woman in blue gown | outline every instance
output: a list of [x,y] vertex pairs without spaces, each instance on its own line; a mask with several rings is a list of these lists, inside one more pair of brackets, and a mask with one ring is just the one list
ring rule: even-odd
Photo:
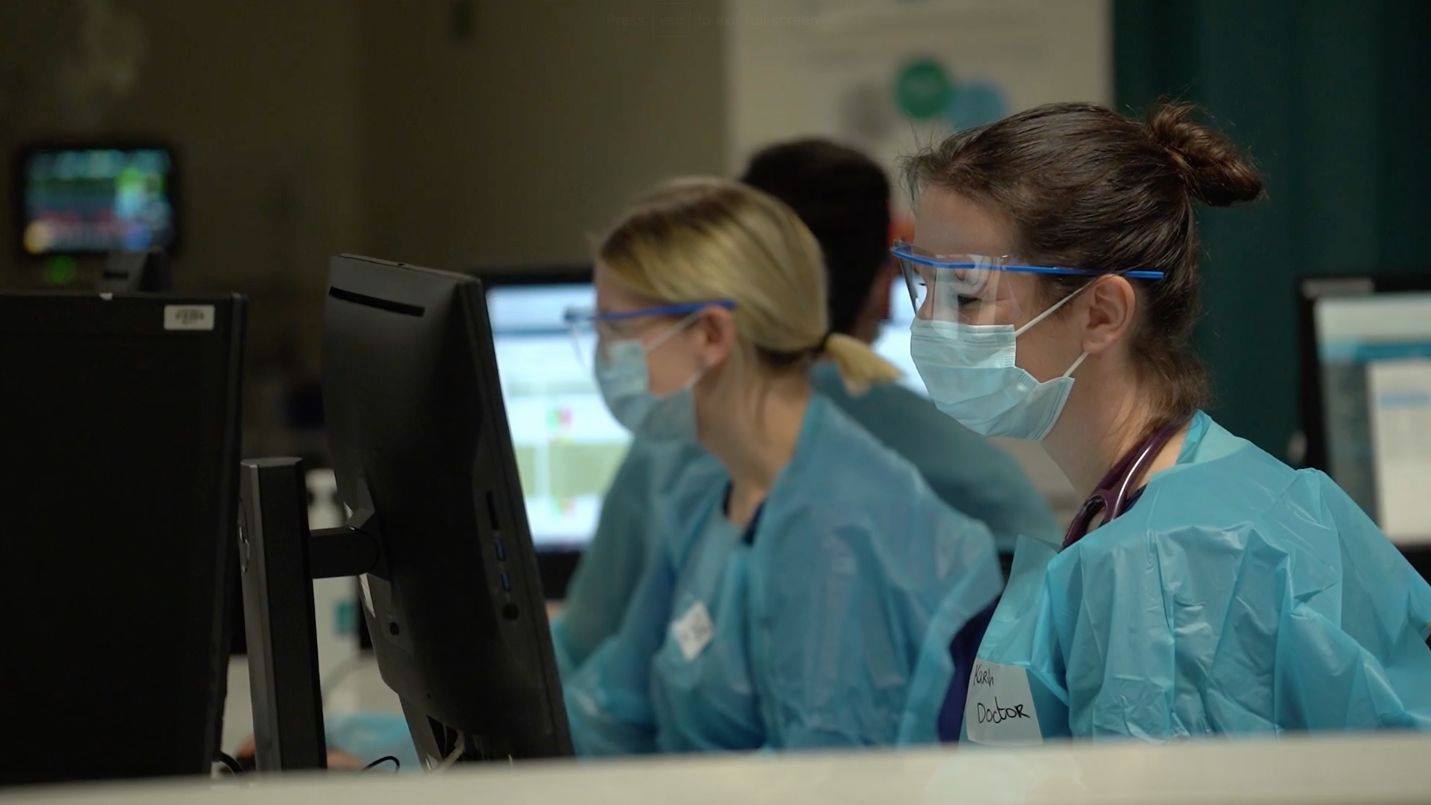
[[[915,242],[895,246],[917,313],[911,354],[939,409],[980,433],[1038,440],[1088,502],[1058,544],[1025,538],[1018,546],[1009,584],[978,651],[964,713],[964,737],[980,743],[1024,744],[1055,736],[1167,739],[1200,735],[1431,726],[1431,654],[1425,642],[1431,615],[1431,589],[1348,496],[1320,471],[1291,469],[1204,414],[1207,380],[1188,343],[1196,319],[1199,258],[1194,205],[1223,206],[1260,197],[1263,181],[1228,139],[1196,121],[1188,106],[1164,106],[1140,123],[1095,105],[1063,104],[1040,107],[953,136],[909,162],[917,215]],[[1218,255],[1219,270],[1238,269],[1236,255]]]

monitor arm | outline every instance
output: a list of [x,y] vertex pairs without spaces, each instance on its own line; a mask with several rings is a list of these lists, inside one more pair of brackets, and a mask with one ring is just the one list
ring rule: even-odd
[[255,742],[255,763],[259,771],[327,768],[313,595],[313,579],[385,573],[382,545],[371,511],[356,512],[343,527],[310,532],[307,519],[307,497],[302,460],[294,457],[242,460],[240,472],[239,547]]

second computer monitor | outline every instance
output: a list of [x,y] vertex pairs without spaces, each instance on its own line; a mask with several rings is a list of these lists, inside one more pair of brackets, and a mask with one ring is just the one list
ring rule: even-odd
[[1431,486],[1431,282],[1423,278],[1394,279],[1364,277],[1308,281],[1303,288],[1306,318],[1311,330],[1304,403],[1308,431],[1309,463],[1324,467],[1398,545],[1425,564],[1431,544],[1431,507],[1426,492]]
[[595,530],[602,498],[630,443],[630,434],[607,412],[588,365],[582,361],[562,317],[564,309],[595,304],[589,268],[573,266],[483,273],[497,359],[533,538],[539,550],[547,553],[582,550]]
[[470,277],[347,255],[333,258],[325,318],[323,392],[338,493],[350,527],[371,535],[381,546],[378,567],[360,577],[362,604],[383,679],[400,697],[419,755],[432,764],[451,758],[546,757],[571,753],[543,597],[516,469],[481,284]]

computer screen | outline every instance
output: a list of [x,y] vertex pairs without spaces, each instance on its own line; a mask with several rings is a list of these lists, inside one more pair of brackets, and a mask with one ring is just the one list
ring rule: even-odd
[[175,161],[172,152],[162,147],[35,147],[22,150],[18,163],[20,245],[29,256],[144,251],[152,249],[172,250],[176,240]]
[[1404,545],[1431,545],[1431,392],[1431,294],[1431,290],[1323,296],[1312,301],[1327,463],[1330,474],[1396,543]]
[[582,361],[561,315],[569,305],[588,306],[594,304],[594,291],[590,282],[556,282],[540,284],[492,285],[486,293],[501,381],[533,539],[539,549],[578,549],[588,542],[595,530],[601,502],[630,440],[629,433],[609,415],[594,381],[591,368]]

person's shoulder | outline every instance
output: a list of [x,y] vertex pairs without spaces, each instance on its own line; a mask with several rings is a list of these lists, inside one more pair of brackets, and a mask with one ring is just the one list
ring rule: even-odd
[[894,382],[874,385],[861,396],[831,396],[832,401],[880,442],[910,459],[928,477],[937,481],[951,475],[962,482],[971,467],[977,467],[980,476],[995,483],[1012,483],[1031,488],[1014,457],[987,438],[971,430],[939,410],[929,399],[901,383]]
[[1170,563],[1205,574],[1234,574],[1249,563],[1270,567],[1289,562],[1297,564],[1299,583],[1333,584],[1351,544],[1390,543],[1334,482],[1318,469],[1293,469],[1247,442],[1242,448],[1160,474],[1149,483],[1132,509],[1117,519],[1098,528],[1059,554],[1053,565],[1068,571],[1075,566],[1085,578],[1100,577],[1102,568],[1109,579],[1125,584],[1129,574],[1114,572],[1119,568],[1156,568]]
[[812,396],[808,415],[817,419],[802,440],[801,451],[794,459],[800,471],[829,474],[838,499],[845,501],[863,500],[885,493],[891,484],[911,484],[919,475],[917,468],[906,458],[877,438],[859,421],[823,394],[818,392]]
[[852,394],[845,389],[837,374],[827,375],[817,377],[816,387],[821,394],[846,413],[868,427],[873,422],[887,422],[904,430],[967,431],[953,419],[939,411],[929,399],[903,383],[896,381],[875,384],[858,394]]
[[690,531],[728,484],[728,476],[720,462],[697,444],[685,441],[636,438],[631,442],[606,494],[603,508],[618,505],[630,514],[627,527],[660,536],[660,544],[676,555],[682,554],[690,539]]
[[798,457],[797,473],[803,477],[792,479],[799,516],[811,519],[825,533],[847,541],[856,540],[888,546],[923,541],[933,545],[966,536],[973,539],[988,538],[988,530],[982,523],[958,511],[939,498],[917,466],[902,455],[881,442],[845,412],[817,395],[812,404],[821,420],[815,432],[810,434],[807,454]]

